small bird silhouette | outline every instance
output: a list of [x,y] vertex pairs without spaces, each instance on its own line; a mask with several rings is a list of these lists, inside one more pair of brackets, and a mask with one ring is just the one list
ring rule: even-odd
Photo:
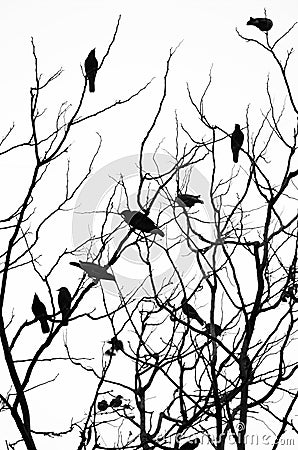
[[115,336],[113,337],[112,337],[110,341],[107,342],[111,344],[111,348],[104,353],[110,356],[115,356],[118,351],[123,351],[124,349],[123,342],[120,340]]
[[195,195],[178,193],[177,198],[176,196],[176,201],[180,206],[185,207],[189,207],[189,208],[193,207],[196,203],[200,203],[202,204],[205,202],[198,197],[202,197],[199,195]]
[[244,139],[244,135],[240,128],[240,126],[239,124],[235,124],[235,128],[232,134],[231,139],[231,147],[233,155],[233,159],[234,163],[237,163],[238,161],[239,156],[239,152],[242,146]]
[[95,263],[79,261],[79,263],[77,262],[70,262],[69,264],[73,266],[78,267],[85,271],[88,275],[89,277],[95,279],[93,280],[98,281],[102,279],[115,281],[115,277],[111,274],[107,272],[107,270],[103,267]]
[[115,351],[123,351],[124,349],[123,342],[120,340],[115,336],[113,337],[112,337],[110,341],[107,342],[112,345],[112,349]]
[[135,211],[125,210],[120,213],[126,223],[134,229],[139,230],[143,232],[153,234],[157,234],[163,237],[164,237],[164,233],[159,229],[151,219],[144,214],[138,211]]
[[202,319],[194,308],[185,301],[184,302],[183,300],[181,304],[183,313],[190,319],[194,319],[198,321],[201,326],[203,326],[205,323],[203,319]]
[[112,399],[110,403],[110,407],[114,408],[116,407],[120,407],[122,403],[122,398],[124,398],[120,395],[118,395],[113,399]]
[[98,402],[97,406],[99,411],[105,411],[109,406],[106,400],[102,400]]
[[86,76],[89,82],[89,92],[95,92],[95,80],[98,68],[98,62],[95,56],[95,48],[90,51],[90,52],[88,56],[85,61],[85,70]]
[[70,310],[71,302],[72,300],[71,295],[69,291],[66,287],[61,287],[61,288],[57,290],[59,291],[58,298],[58,303],[62,317],[62,325],[67,327],[68,323],[68,318]]
[[49,327],[47,319],[46,320],[47,313],[45,305],[41,302],[37,294],[35,292],[32,307],[32,311],[36,319],[40,320],[41,328],[43,333],[49,333],[50,330]]
[[247,25],[251,25],[255,26],[260,30],[266,32],[270,30],[272,28],[273,24],[272,20],[267,18],[254,18],[250,17],[250,19],[247,23]]
[[200,439],[197,438],[197,439],[192,440],[185,443],[181,446],[179,450],[194,450],[200,443]]
[[[222,334],[222,330],[220,326],[216,324],[214,324],[214,329],[215,335],[216,337],[221,335]],[[209,334],[211,334],[211,324],[209,323],[208,322],[205,326],[206,332]]]

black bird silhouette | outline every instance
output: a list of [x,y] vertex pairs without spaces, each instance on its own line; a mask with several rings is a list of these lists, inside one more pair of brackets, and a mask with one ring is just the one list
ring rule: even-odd
[[68,323],[68,318],[70,310],[71,302],[72,300],[71,295],[69,291],[66,287],[61,287],[61,288],[57,290],[59,291],[58,298],[58,303],[62,317],[62,325],[67,327]]
[[98,68],[98,62],[95,56],[95,48],[90,51],[90,52],[88,56],[85,61],[85,70],[86,76],[89,82],[89,92],[95,92],[95,80]]
[[205,323],[203,319],[202,319],[194,308],[185,301],[184,302],[183,300],[181,304],[183,313],[190,319],[194,319],[198,321],[201,326],[203,326]]
[[122,402],[122,398],[124,398],[120,395],[118,395],[113,399],[111,400],[110,405],[113,408],[121,406]]
[[124,349],[123,342],[120,340],[115,336],[109,341],[107,342],[111,344],[113,350],[116,351],[123,351]]
[[111,344],[111,348],[104,353],[110,356],[115,356],[117,351],[123,351],[124,349],[123,342],[120,340],[115,336],[109,341],[107,342]]
[[40,300],[37,294],[35,292],[32,307],[32,311],[35,317],[40,321],[41,327],[43,333],[49,333],[50,329],[46,318],[47,314],[46,308],[45,306]]
[[139,230],[143,232],[153,234],[157,234],[163,237],[164,237],[164,233],[159,229],[151,219],[144,214],[138,211],[135,211],[125,210],[120,213],[126,223],[134,229]]
[[244,139],[244,135],[240,128],[240,126],[239,124],[235,124],[235,128],[232,134],[231,139],[231,147],[233,155],[233,159],[234,163],[237,163],[238,162],[239,152],[242,146]]
[[73,266],[78,267],[85,271],[88,275],[88,276],[92,278],[96,281],[98,281],[102,279],[115,281],[115,277],[111,274],[107,272],[107,270],[103,267],[95,263],[79,261],[79,263],[77,262],[70,262],[69,264]]
[[197,438],[197,439],[189,441],[185,443],[181,446],[179,450],[194,450],[200,443],[200,439]]
[[98,402],[97,406],[100,412],[101,411],[105,411],[109,406],[106,400],[102,400]]
[[196,203],[200,203],[202,204],[205,202],[198,197],[202,197],[199,195],[195,195],[178,193],[177,198],[176,196],[176,201],[180,206],[185,207],[189,207],[189,208],[193,207]]
[[[216,324],[214,324],[214,328],[215,334],[216,337],[221,335],[222,334],[222,330],[220,326]],[[209,323],[208,322],[205,326],[206,332],[209,334],[211,334],[211,324]]]
[[247,23],[247,25],[251,25],[256,26],[259,30],[267,32],[268,31],[272,28],[273,24],[272,20],[267,18],[254,18],[250,17],[250,19]]

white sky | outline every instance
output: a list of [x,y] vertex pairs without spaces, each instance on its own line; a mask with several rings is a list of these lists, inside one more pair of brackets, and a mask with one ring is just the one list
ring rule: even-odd
[[[189,82],[194,97],[199,99],[207,82],[210,68],[213,63],[213,84],[207,99],[207,112],[211,122],[232,131],[235,123],[245,124],[245,112],[248,102],[256,115],[267,105],[264,90],[267,74],[273,70],[271,58],[254,45],[245,43],[236,34],[235,27],[248,36],[260,38],[261,32],[255,28],[245,26],[249,17],[263,17],[264,6],[274,23],[270,36],[278,37],[298,19],[297,1],[271,0],[263,3],[258,0],[242,1],[199,0],[169,1],[98,1],[82,0],[41,2],[20,1],[2,2],[0,9],[1,22],[0,35],[2,64],[0,90],[0,137],[4,135],[14,121],[17,128],[9,143],[14,144],[29,136],[29,89],[33,81],[33,61],[30,39],[33,35],[38,56],[40,72],[48,76],[60,67],[64,70],[62,76],[56,80],[42,98],[42,105],[48,107],[49,121],[53,119],[61,103],[66,100],[74,105],[79,97],[83,82],[80,66],[92,48],[96,47],[96,57],[100,60],[113,34],[118,15],[122,15],[118,36],[102,71],[97,77],[95,94],[87,95],[83,112],[90,113],[132,93],[152,78],[156,77],[149,89],[129,104],[121,106],[79,127],[73,134],[73,169],[76,174],[93,152],[98,142],[95,134],[98,130],[103,137],[102,152],[95,169],[99,169],[119,158],[136,153],[154,112],[160,95],[161,81],[170,48],[184,40],[172,60],[169,81],[169,96],[156,131],[146,151],[153,151],[164,136],[164,148],[171,153],[174,131],[174,108],[195,137],[201,137],[197,129],[197,119],[189,106],[185,82]],[[3,198],[3,208],[8,211],[12,203],[23,196],[23,189],[32,167],[32,159],[27,150],[21,154],[13,152],[2,162],[0,189],[10,194]],[[295,53],[289,69],[294,95],[298,96],[297,82],[298,65]],[[57,180],[52,186],[46,186],[43,196],[49,202],[52,195],[62,189]],[[23,284],[24,309],[31,307],[32,287]],[[286,40],[286,49],[297,45],[298,26]],[[281,90],[276,90],[276,103],[281,106],[285,93]],[[280,76],[275,68],[272,78],[273,86],[280,85]],[[226,148],[227,156],[221,159],[230,171],[230,148]],[[66,245],[72,245],[69,230],[65,224],[62,239],[70,238]],[[57,406],[53,403],[47,414],[54,420]],[[15,295],[21,292],[17,284],[8,288]],[[51,449],[51,440],[47,440],[42,450]],[[64,450],[73,449],[72,442],[63,446]],[[68,391],[68,401],[73,401],[73,391]],[[44,121],[44,130],[50,129],[50,122]],[[75,397],[85,397],[80,391]],[[1,450],[3,436],[0,431]]]

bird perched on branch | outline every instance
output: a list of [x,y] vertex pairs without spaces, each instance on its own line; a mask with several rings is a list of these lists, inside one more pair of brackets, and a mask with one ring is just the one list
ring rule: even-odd
[[111,348],[104,353],[110,356],[115,356],[118,351],[123,351],[124,349],[123,342],[120,340],[115,336],[109,341],[107,342],[111,344]]
[[231,139],[231,147],[233,155],[233,159],[234,163],[237,163],[238,161],[239,156],[239,152],[242,146],[244,139],[244,135],[240,128],[240,126],[239,124],[235,124],[235,128],[232,134]]
[[32,311],[36,319],[40,320],[41,328],[43,333],[49,333],[50,330],[49,327],[47,319],[46,320],[47,313],[45,305],[41,302],[37,294],[35,292],[32,307]]
[[88,275],[89,277],[95,279],[93,280],[98,281],[102,279],[115,281],[115,277],[112,274],[108,273],[106,269],[95,263],[79,261],[79,263],[77,262],[70,262],[69,264],[73,266],[78,267],[85,271]]
[[181,304],[183,313],[190,319],[194,319],[198,321],[201,326],[203,326],[205,323],[203,319],[202,319],[194,308],[185,301],[184,302],[183,300]]
[[125,210],[120,213],[126,223],[134,229],[139,230],[143,232],[153,234],[157,234],[161,236],[162,237],[164,237],[164,234],[150,218],[144,214],[138,211],[135,211]]
[[[222,334],[222,330],[220,326],[216,324],[214,324],[214,329],[215,335],[216,337],[221,335]],[[208,322],[205,326],[206,332],[209,334],[211,334],[211,324],[209,323]]]
[[118,395],[113,399],[111,400],[110,405],[112,408],[119,407],[122,405],[122,398],[124,398],[120,395]]
[[124,349],[123,342],[120,340],[115,336],[113,337],[112,337],[110,341],[108,341],[112,346],[113,350],[118,351],[123,351]]
[[98,402],[97,406],[100,412],[101,411],[105,411],[109,406],[106,400],[102,400]]
[[72,300],[71,295],[69,291],[66,287],[61,287],[61,288],[57,290],[59,291],[58,298],[58,303],[62,317],[62,325],[67,327],[68,323],[68,319],[70,311],[71,302]]
[[194,450],[200,443],[200,439],[197,438],[197,439],[192,440],[185,443],[181,446],[179,450]]
[[203,204],[204,202],[204,201],[200,199],[201,195],[195,195],[178,193],[177,198],[176,196],[176,201],[180,206],[185,207],[189,207],[189,208],[193,207],[196,203],[200,203]]
[[255,26],[260,30],[266,32],[270,30],[272,28],[273,24],[272,20],[267,18],[254,18],[250,17],[250,19],[247,23],[247,25],[251,25]]
[[95,48],[90,51],[90,52],[88,56],[85,61],[85,70],[86,76],[89,82],[89,92],[95,92],[95,80],[98,68],[98,62],[95,56]]

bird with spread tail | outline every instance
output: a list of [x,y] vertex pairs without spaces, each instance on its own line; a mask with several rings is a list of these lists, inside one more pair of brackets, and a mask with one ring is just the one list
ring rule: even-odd
[[68,320],[70,311],[71,303],[72,300],[71,295],[69,291],[66,287],[62,287],[57,290],[59,291],[58,298],[58,303],[62,317],[62,323],[63,327],[68,325]]
[[235,124],[235,128],[231,136],[231,147],[233,155],[233,159],[234,163],[237,163],[238,161],[239,156],[239,152],[242,146],[244,139],[244,135],[240,128],[240,126],[239,124]]
[[150,218],[144,214],[138,211],[123,210],[120,214],[128,225],[135,230],[139,230],[143,232],[153,234],[157,234],[161,236],[162,237],[164,237],[164,234]]
[[47,313],[45,305],[41,302],[37,294],[35,292],[32,307],[32,311],[36,319],[40,321],[42,332],[45,333],[49,333],[50,330],[49,327],[47,319],[46,320]]
[[90,52],[88,56],[85,61],[85,71],[89,84],[89,92],[95,92],[95,80],[98,68],[98,62],[95,56],[95,48],[90,51]]
[[89,277],[95,279],[93,280],[98,281],[102,279],[105,280],[110,280],[115,281],[115,277],[111,274],[107,272],[106,268],[99,265],[95,263],[80,261],[78,262],[70,262],[69,264],[73,266],[78,267],[85,271],[88,275]]
[[250,17],[250,19],[247,23],[247,25],[251,25],[255,26],[260,30],[264,32],[267,32],[272,28],[273,24],[272,20],[267,18],[254,18]]
[[203,204],[204,202],[201,198],[200,200],[201,195],[195,195],[178,193],[177,197],[176,198],[176,202],[182,207],[186,207],[190,208],[194,206],[194,205],[198,203]]

